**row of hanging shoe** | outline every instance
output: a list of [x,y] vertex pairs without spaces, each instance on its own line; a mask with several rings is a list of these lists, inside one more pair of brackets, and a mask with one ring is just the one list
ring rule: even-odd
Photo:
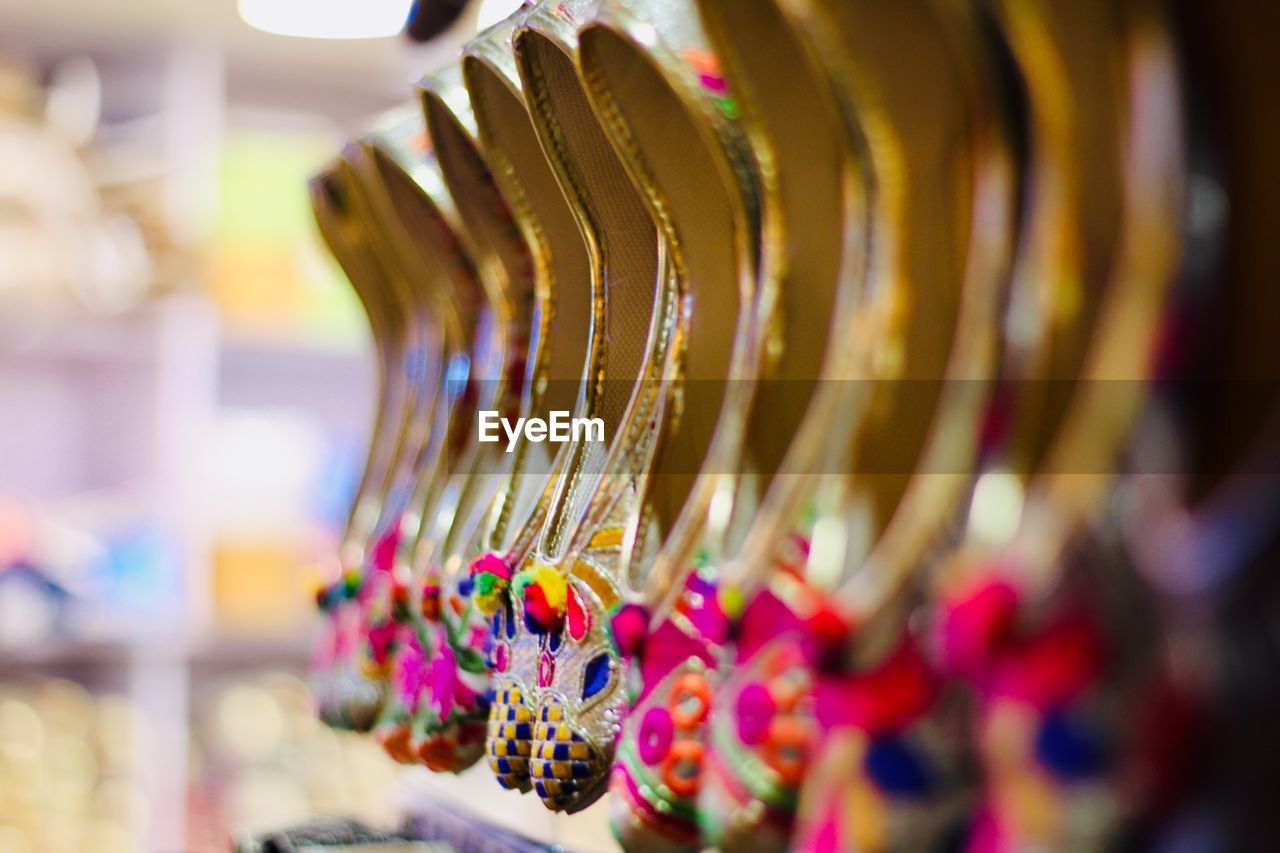
[[[1268,49],[1243,2],[1205,11],[1148,0],[562,0],[543,0],[475,38],[456,62],[421,80],[420,99],[348,146],[311,185],[317,222],[369,315],[381,373],[370,454],[331,581],[319,594],[327,626],[318,666],[322,715],[333,725],[373,731],[395,758],[454,773],[484,759],[503,787],[536,794],[551,810],[576,812],[610,791],[615,833],[627,849],[1028,849],[1088,849],[1169,832],[1198,799],[1184,771],[1199,741],[1191,708],[1212,707],[1211,663],[1222,651],[1212,622],[1235,581],[1275,552],[1277,499],[1274,395],[1277,248],[1257,226],[1275,213],[1275,121],[1260,121]],[[603,423],[603,441],[480,443],[476,425],[485,410],[529,419],[562,410]]]

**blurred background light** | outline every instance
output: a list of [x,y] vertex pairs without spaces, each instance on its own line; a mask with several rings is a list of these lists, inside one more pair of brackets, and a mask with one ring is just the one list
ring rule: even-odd
[[270,33],[296,37],[326,39],[354,39],[387,37],[396,35],[403,29],[413,0],[239,0],[238,7],[241,18],[252,27]]
[[522,4],[524,0],[481,0],[477,13],[477,29],[484,29],[503,20],[515,12]]

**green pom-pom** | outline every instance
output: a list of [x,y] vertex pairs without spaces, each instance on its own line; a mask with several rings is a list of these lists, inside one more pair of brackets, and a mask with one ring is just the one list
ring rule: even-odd
[[534,580],[533,572],[526,570],[518,573],[512,582],[512,588],[514,593],[519,596],[522,596],[527,588]]
[[484,595],[489,595],[494,592],[499,580],[496,576],[490,573],[482,573],[474,576],[475,594]]

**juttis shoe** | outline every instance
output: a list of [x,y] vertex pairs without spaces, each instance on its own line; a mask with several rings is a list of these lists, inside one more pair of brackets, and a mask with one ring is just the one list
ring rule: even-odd
[[[778,478],[722,582],[724,610],[740,626],[709,716],[708,755],[698,804],[705,843],[747,850],[782,850],[790,846],[800,790],[827,723],[839,728],[857,721],[822,720],[814,695],[826,682],[857,684],[908,654],[903,621],[919,585],[914,582],[932,549],[946,539],[947,523],[968,482],[982,407],[995,366],[996,320],[1013,220],[1012,168],[998,110],[982,99],[983,55],[951,38],[957,12],[922,4],[848,4],[837,11],[811,8],[786,20],[817,78],[834,94],[848,159],[866,163],[866,279],[848,334],[860,343],[835,406],[841,419],[803,423],[789,453],[814,465],[809,476]],[[914,724],[929,693],[927,673],[912,665],[912,689],[889,730]],[[733,31],[724,20],[740,11],[707,9],[713,32]]]
[[[431,688],[432,677],[449,667],[433,666],[436,655],[447,655],[453,663],[458,653],[441,647],[445,640],[460,633],[440,630],[440,574],[430,569],[424,547],[441,517],[455,512],[447,492],[450,459],[463,455],[476,404],[484,398],[469,367],[492,360],[486,351],[490,341],[478,336],[476,310],[484,305],[470,256],[463,250],[449,199],[423,141],[421,116],[402,112],[389,118],[379,130],[362,140],[352,159],[366,186],[366,203],[380,220],[391,250],[398,254],[410,280],[428,301],[424,307],[444,346],[439,396],[428,437],[413,466],[417,482],[402,517],[386,610],[393,626],[388,677],[392,687],[376,730],[390,753],[403,762],[421,760],[419,742],[428,726],[442,730],[465,725],[466,708],[478,704],[468,693],[454,700],[454,689],[442,689],[439,698]],[[470,694],[484,691],[483,666],[460,677],[471,681]],[[453,763],[463,766],[476,760],[461,754]],[[455,708],[461,709],[461,721],[452,719]],[[425,592],[434,584],[434,596]],[[440,707],[448,693],[447,708]]]
[[[848,376],[855,352],[847,333],[865,276],[865,200],[861,161],[845,146],[834,100],[808,67],[804,46],[778,26],[751,28],[751,74],[744,70],[744,57],[726,48],[724,37],[712,37],[716,49],[686,39],[664,49],[668,60],[684,63],[697,77],[695,86],[724,122],[736,123],[751,149],[736,156],[757,171],[760,240],[755,339],[763,349],[752,405],[745,418],[740,465],[721,472],[719,519],[703,529],[701,547],[683,557],[672,576],[660,569],[645,590],[646,602],[628,607],[613,619],[615,641],[630,660],[629,712],[612,779],[612,824],[616,837],[626,850],[702,848],[696,798],[705,772],[706,723],[730,627],[719,601],[719,573],[726,555],[737,553],[743,533],[763,509],[763,498],[777,479],[788,481],[812,474],[817,441],[794,447],[792,438],[805,420],[829,423],[837,410],[839,380]],[[685,8],[673,17],[665,6],[663,15],[683,33],[696,32]],[[714,21],[704,18],[709,36],[715,36]]]
[[[1036,359],[1019,353],[1035,372],[1004,402],[1014,428],[985,450],[984,469],[968,501],[964,543],[940,565],[934,583],[939,607],[938,643],[942,662],[975,696],[973,734],[983,775],[984,799],[967,843],[972,850],[1011,850],[1034,846],[1085,849],[1114,844],[1135,803],[1125,797],[1121,760],[1135,740],[1134,719],[1117,713],[1136,686],[1123,672],[1139,610],[1123,603],[1117,612],[1117,589],[1103,546],[1091,533],[1107,504],[1121,453],[1146,394],[1158,349],[1168,337],[1161,325],[1180,250],[1181,203],[1186,167],[1182,147],[1185,102],[1172,28],[1158,4],[1086,3],[1034,10],[997,3],[995,21],[1026,89],[1031,190],[1025,233],[1016,259],[1014,286],[1037,296],[1045,336]],[[1047,386],[1037,397],[1017,391]],[[1079,192],[1059,193],[1068,184]]]
[[[507,666],[497,680],[488,741],[490,765],[504,786],[524,788],[530,784],[528,763],[539,691],[549,681],[553,636],[540,622],[526,618],[525,594],[538,563],[547,564],[537,591],[544,603],[567,607],[568,596],[563,574],[556,567],[595,501],[604,494],[625,495],[633,490],[632,477],[645,457],[647,427],[665,362],[673,304],[670,278],[659,237],[603,134],[575,75],[571,54],[577,49],[572,17],[582,4],[563,3],[537,5],[519,22],[514,38],[516,60],[534,128],[586,242],[590,267],[593,309],[592,359],[600,359],[587,393],[590,407],[604,425],[604,442],[573,441],[534,552],[517,565],[492,563],[495,572],[475,572],[477,587],[494,613],[494,661]],[[600,554],[616,550],[628,504],[613,503],[620,521],[595,543]],[[605,574],[590,594],[598,601],[617,601],[616,581]],[[589,746],[577,743],[572,749],[585,764],[592,762]],[[571,779],[551,783],[560,791],[575,787]]]
[[[595,417],[589,383],[602,361],[598,338],[604,330],[594,323],[593,292],[585,243],[549,163],[543,154],[526,106],[510,40],[519,17],[520,13],[481,33],[464,47],[463,72],[484,157],[509,206],[529,252],[535,290],[524,406],[529,416],[549,419],[552,413],[572,413],[574,419]],[[512,485],[497,494],[479,547],[516,565],[530,549],[543,523],[569,456],[568,448],[527,441],[521,438],[512,451],[519,456],[513,464]]]
[[[602,531],[612,532],[620,517],[616,512],[585,532],[566,560],[568,593],[561,648],[553,649],[544,667],[549,679],[534,733],[533,775],[550,808],[572,810],[592,801],[605,784],[614,752],[617,728],[628,704],[621,671],[627,662],[600,641],[611,638],[610,614],[618,604],[599,592],[600,579],[612,571],[624,579],[615,592],[667,600],[696,549],[718,534],[706,532],[710,504],[716,493],[732,498],[734,477],[740,465],[742,432],[760,357],[756,259],[759,229],[755,180],[744,142],[721,114],[722,102],[706,96],[694,71],[659,69],[660,60],[639,59],[640,76],[624,76],[628,91],[617,93],[595,68],[592,44],[612,8],[604,5],[580,32],[579,66],[598,115],[644,199],[670,252],[681,309],[674,328],[670,370],[662,386],[662,423],[645,470],[637,479],[633,505],[617,553],[599,554],[592,546]],[[662,147],[678,140],[686,142],[678,158]],[[583,762],[572,753],[584,747],[593,760]]]
[[350,176],[338,163],[311,179],[312,203],[322,236],[353,284],[370,321],[379,351],[379,400],[367,460],[337,556],[337,576],[318,593],[318,604],[327,617],[316,663],[321,718],[333,726],[366,730],[373,725],[383,698],[382,684],[361,672],[357,655],[369,587],[365,585],[366,552],[380,513],[382,483],[394,467],[399,431],[405,413],[411,408],[412,389],[403,371],[411,321],[402,303],[394,298],[385,267],[374,248],[368,223],[361,221],[356,211]]

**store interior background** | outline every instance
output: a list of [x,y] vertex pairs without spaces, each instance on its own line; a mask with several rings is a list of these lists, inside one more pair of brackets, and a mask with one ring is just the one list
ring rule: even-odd
[[422,47],[397,36],[352,40],[294,38],[257,31],[242,21],[234,0],[0,0],[0,851],[224,850],[232,834],[340,813],[384,825],[442,798],[531,835],[585,849],[604,845],[603,808],[560,822],[533,799],[506,793],[480,767],[459,781],[393,765],[372,739],[332,732],[316,721],[307,688],[317,557],[333,549],[363,457],[374,374],[358,304],[314,233],[304,181],[347,136],[410,95],[413,78],[455,54],[481,21],[505,16],[519,0],[474,2],[450,33]]

